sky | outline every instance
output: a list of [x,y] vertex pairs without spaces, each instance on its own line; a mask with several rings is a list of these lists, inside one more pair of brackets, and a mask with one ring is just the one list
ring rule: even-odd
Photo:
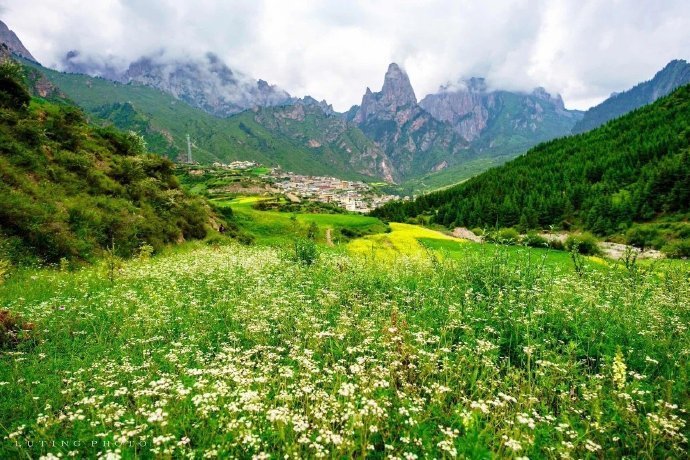
[[309,95],[330,102],[341,112],[360,102],[366,87],[379,91],[389,62],[398,62],[408,73],[418,99],[444,85],[475,76],[485,77],[490,88],[526,91],[538,86],[562,95],[568,108],[586,109],[609,96],[650,78],[673,58],[690,60],[690,0],[249,0],[0,0],[0,18],[16,33],[32,54],[46,66],[59,67],[62,57],[71,49],[95,60],[106,60],[122,66],[140,57],[165,50],[167,55],[181,57],[213,52],[222,58],[231,68],[278,85],[295,96]]

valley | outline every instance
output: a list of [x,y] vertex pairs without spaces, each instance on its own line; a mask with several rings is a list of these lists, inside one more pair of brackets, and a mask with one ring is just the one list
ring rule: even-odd
[[[33,55],[14,32],[0,20],[0,458],[186,459],[527,459],[689,458],[690,414],[690,64],[675,58],[652,78],[584,110],[568,109],[561,95],[534,84],[537,78],[585,98],[598,94],[614,73],[633,72],[613,58],[591,75],[582,62],[617,45],[615,30],[623,14],[605,22],[605,37],[588,43],[580,30],[557,21],[568,2],[544,6],[544,16],[502,5],[480,22],[461,54],[435,28],[415,37],[415,26],[471,17],[474,9],[442,2],[401,21],[411,4],[390,4],[382,21],[375,5],[278,5],[197,3],[193,10],[222,19],[221,26],[196,21],[172,0],[163,9],[120,1],[99,28],[82,22],[106,5],[85,5],[76,22],[80,40],[41,42],[73,14],[23,16]],[[309,80],[331,89],[335,100],[356,86],[362,102],[340,113],[327,101],[294,94],[224,63],[226,59],[272,70],[301,91]],[[378,91],[354,77],[363,61],[390,62]],[[289,46],[317,17],[332,26],[313,29],[306,46]],[[644,18],[626,29],[626,42],[659,13],[644,10]],[[506,34],[510,52],[483,43],[498,31]],[[419,94],[441,75],[449,80],[433,93]],[[372,31],[394,33],[396,41],[370,40]],[[587,59],[564,46],[572,33]],[[313,70],[316,57],[332,64],[325,72]],[[169,29],[175,32],[175,46],[160,44]],[[119,29],[151,44],[138,48]],[[278,36],[281,46],[270,61],[266,53]],[[51,69],[36,60],[49,54],[57,64]],[[586,34],[594,34],[600,21],[589,20]],[[260,43],[250,54],[241,41]],[[107,34],[100,48],[89,41]],[[576,64],[561,70],[565,56]],[[638,60],[651,59],[640,46]]]

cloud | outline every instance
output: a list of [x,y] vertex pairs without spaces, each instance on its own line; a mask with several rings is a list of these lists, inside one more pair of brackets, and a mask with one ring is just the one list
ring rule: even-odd
[[87,58],[113,60],[119,65],[162,50],[171,56],[202,55],[209,51],[216,53],[233,69],[272,82],[299,96],[307,94],[330,101],[339,111],[359,103],[365,88],[380,89],[388,63],[394,60],[406,68],[419,97],[464,77],[485,76],[489,87],[527,91],[538,85],[562,94],[568,107],[584,108],[649,77],[673,58],[690,58],[690,6],[686,0],[649,1],[645,0],[381,0],[374,2],[363,0],[235,0],[231,1],[137,0],[101,0],[94,2],[75,0],[12,0],[5,3],[1,18],[19,35],[30,52],[46,65],[57,65],[68,50],[77,49]]

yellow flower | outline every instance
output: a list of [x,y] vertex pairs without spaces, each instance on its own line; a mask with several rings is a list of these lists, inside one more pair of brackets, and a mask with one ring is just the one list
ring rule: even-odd
[[626,369],[627,369],[622,353],[619,348],[614,357],[612,368],[613,372],[613,381],[614,385],[617,389],[621,390],[625,387],[626,375]]

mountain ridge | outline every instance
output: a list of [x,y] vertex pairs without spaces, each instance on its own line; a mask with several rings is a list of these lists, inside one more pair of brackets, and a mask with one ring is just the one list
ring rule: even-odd
[[625,91],[614,93],[606,100],[586,111],[582,119],[572,129],[572,134],[578,134],[595,128],[611,120],[638,108],[651,103],[659,98],[667,95],[680,86],[690,83],[690,64],[680,58],[671,61],[662,69],[656,73],[652,79],[640,83]]
[[9,50],[13,53],[31,61],[38,62],[24,45],[14,31],[11,30],[4,22],[0,20],[0,43],[6,44]]
[[61,62],[65,72],[98,76],[122,83],[140,84],[158,89],[218,117],[227,117],[255,107],[277,106],[295,102],[293,98],[285,91],[261,79],[255,80],[239,72],[232,70],[214,53],[207,53],[200,57],[175,58],[161,52],[142,57],[132,62],[123,71],[107,63],[95,62],[83,56],[77,51],[70,51]]

